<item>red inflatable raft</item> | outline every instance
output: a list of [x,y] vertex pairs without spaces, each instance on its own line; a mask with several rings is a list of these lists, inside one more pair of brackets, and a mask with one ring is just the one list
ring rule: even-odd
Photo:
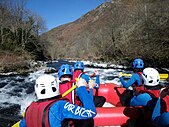
[[135,120],[139,118],[140,116],[140,111],[141,107],[135,107],[137,108],[131,107],[122,107],[121,103],[120,102],[120,98],[122,94],[125,90],[125,89],[115,84],[111,83],[106,83],[108,84],[101,84],[99,90],[97,91],[98,96],[104,96],[106,98],[106,102],[108,102],[115,106],[116,107],[106,107],[96,108],[97,112],[97,114],[95,118],[94,117],[94,122],[95,126],[121,126],[126,125],[129,120]]
[[95,118],[94,119],[94,125],[97,126],[123,126],[127,124],[128,124],[129,121],[133,121],[139,119],[140,115],[140,108],[138,107],[139,108],[127,107],[106,107],[102,108],[97,108],[96,111],[97,109],[97,114]]
[[106,102],[108,102],[117,107],[118,105],[118,107],[121,106],[120,99],[120,98],[122,94],[125,90],[125,88],[123,88],[115,84],[111,83],[107,83],[105,84],[101,84],[99,89],[98,92],[98,96],[104,96],[106,98]]

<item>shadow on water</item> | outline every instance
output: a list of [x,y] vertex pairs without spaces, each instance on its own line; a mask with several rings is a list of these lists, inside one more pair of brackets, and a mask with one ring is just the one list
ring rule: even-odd
[[4,103],[4,105],[8,105],[10,106],[6,107],[5,108],[0,106],[0,127],[10,127],[15,123],[21,119],[21,116],[18,115],[20,111],[20,105],[18,104],[14,104]]

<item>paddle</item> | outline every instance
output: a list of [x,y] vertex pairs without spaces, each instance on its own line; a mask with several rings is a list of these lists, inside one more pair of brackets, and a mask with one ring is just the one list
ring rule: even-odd
[[[166,80],[169,76],[168,74],[160,74],[160,80]],[[131,74],[122,73],[122,76],[131,77],[133,75]]]
[[[95,76],[98,75],[98,71],[96,69],[94,73],[90,75],[90,78],[91,78]],[[96,89],[95,96],[98,96],[98,89]],[[99,79],[100,80],[100,79]],[[100,82],[100,81],[99,81]]]
[[[20,122],[20,121],[19,121],[12,126],[13,127],[21,127],[19,126]],[[22,119],[24,117],[25,113],[25,112],[21,114],[23,115],[18,118]]]
[[96,76],[95,73],[91,74],[89,77],[91,78],[95,76]]

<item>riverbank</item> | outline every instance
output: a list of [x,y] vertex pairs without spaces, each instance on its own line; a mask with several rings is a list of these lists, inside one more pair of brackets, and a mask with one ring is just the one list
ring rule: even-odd
[[19,54],[5,53],[0,53],[0,75],[4,75],[17,74],[25,74],[36,71],[37,70],[41,67],[44,66],[44,62],[38,61],[33,60],[30,56],[31,55],[26,54],[18,55]]

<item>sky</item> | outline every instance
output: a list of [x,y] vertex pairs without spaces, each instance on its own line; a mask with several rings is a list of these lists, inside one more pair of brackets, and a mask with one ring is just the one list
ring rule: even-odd
[[75,21],[75,20],[79,18],[88,12],[94,9],[98,6],[106,1],[107,0],[27,0],[27,3],[26,8],[36,13],[42,17],[46,22],[46,26],[48,30],[49,30],[58,26],[64,24]]

